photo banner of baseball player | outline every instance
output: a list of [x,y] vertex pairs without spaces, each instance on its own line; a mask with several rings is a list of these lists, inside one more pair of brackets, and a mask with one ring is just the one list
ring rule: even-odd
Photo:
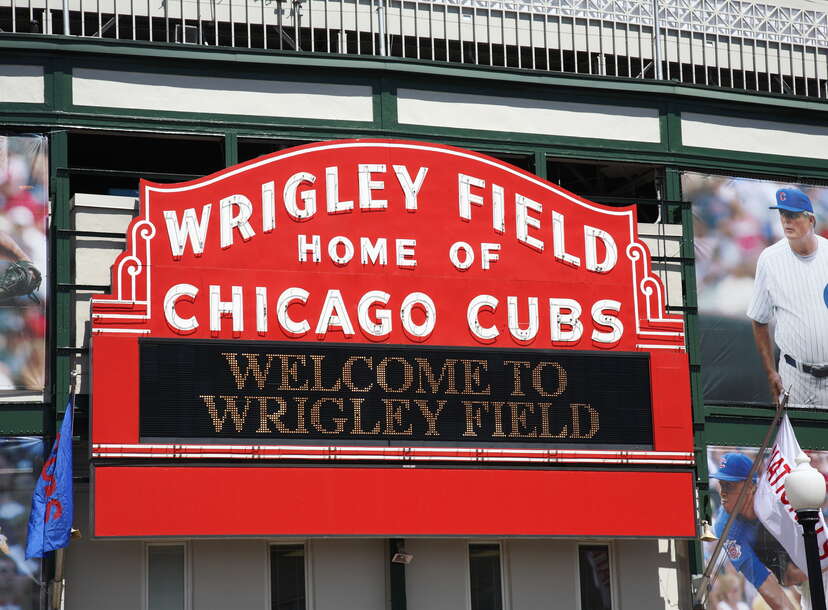
[[[710,492],[710,512],[713,516],[713,527],[717,536],[721,535],[742,487],[749,484],[748,495],[741,513],[736,519],[725,542],[714,584],[707,600],[710,610],[776,607],[768,600],[787,597],[796,609],[809,607],[807,599],[802,599],[803,590],[807,594],[807,572],[805,568],[801,533],[779,500],[784,489],[784,476],[794,464],[791,457],[798,448],[786,416],[773,446],[767,452],[755,481],[748,483],[747,479],[757,448],[714,446],[708,447],[708,464]],[[828,477],[828,451],[806,451],[813,467]],[[704,542],[703,546],[706,563],[716,546],[716,542]],[[822,510],[824,516],[828,511],[828,501]]]
[[706,404],[772,404],[782,389],[790,390],[789,406],[797,408],[828,408],[828,239],[828,187],[687,172],[681,177],[685,201],[691,201],[693,213],[703,393]]
[[0,439],[0,608],[16,608],[22,610],[40,610],[41,560],[36,558],[25,559],[27,528],[31,504],[31,497],[37,483],[43,462],[43,442],[40,438],[20,437],[8,437]]
[[45,366],[47,237],[48,197],[48,142],[46,137],[37,135],[11,136],[0,135],[0,395],[39,394],[44,388]]

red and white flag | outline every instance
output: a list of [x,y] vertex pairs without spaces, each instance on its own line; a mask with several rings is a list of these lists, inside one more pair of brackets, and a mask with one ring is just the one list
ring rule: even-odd
[[[797,567],[807,575],[807,565],[802,530],[796,520],[796,515],[785,493],[785,478],[796,466],[796,458],[801,452],[787,414],[783,418],[765,470],[760,477],[754,499],[754,509],[760,521],[768,531],[781,544]],[[820,523],[817,527],[817,539],[824,584],[828,591],[828,535],[824,517],[820,514]],[[803,591],[807,590],[807,586],[803,586]]]

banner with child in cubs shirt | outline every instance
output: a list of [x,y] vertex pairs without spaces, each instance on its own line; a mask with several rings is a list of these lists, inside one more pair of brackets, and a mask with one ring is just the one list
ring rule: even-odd
[[[760,469],[749,484],[749,496],[727,537],[715,571],[707,606],[711,610],[765,610],[772,606],[765,596],[785,595],[796,610],[809,608],[807,574],[804,557],[801,550],[802,532],[791,514],[784,487],[785,477],[793,467],[800,448],[787,421],[781,425],[778,438],[764,453]],[[715,533],[720,537],[737,500],[740,489],[746,484],[758,448],[752,447],[708,446],[710,512]],[[806,451],[812,465],[824,476],[828,475],[828,451]],[[704,542],[703,546],[705,562],[710,560],[717,542]],[[824,532],[820,532],[821,555],[825,553]],[[823,514],[828,514],[828,502],[823,507]]]
[[[760,477],[754,499],[754,509],[760,521],[768,531],[783,547],[797,567],[807,575],[806,557],[802,529],[796,519],[796,515],[787,498],[785,491],[785,478],[796,466],[796,457],[802,452],[786,413],[783,418],[765,470]],[[817,528],[817,538],[824,585],[828,590],[828,536],[824,515],[820,513],[820,524]]]

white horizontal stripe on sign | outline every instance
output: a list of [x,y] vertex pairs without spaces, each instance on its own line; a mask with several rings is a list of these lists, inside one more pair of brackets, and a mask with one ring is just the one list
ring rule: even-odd
[[45,84],[43,66],[15,65],[0,65],[0,103],[37,103],[41,104],[45,102]]
[[398,123],[454,128],[537,134],[659,143],[660,139],[659,117],[657,108],[617,106],[598,104],[452,93],[402,88],[397,91]]
[[682,144],[688,146],[754,153],[828,159],[828,127],[797,124],[695,113],[681,113]]
[[692,465],[695,457],[689,452],[664,452],[644,450],[607,450],[486,448],[426,447],[370,447],[311,445],[236,445],[214,444],[207,445],[187,444],[123,444],[95,443],[92,447],[92,457],[97,458],[247,459],[256,460],[366,460],[411,462],[416,461],[456,461],[471,462],[538,463],[653,464],[674,465]]
[[374,115],[371,86],[231,78],[220,78],[76,68],[73,72],[72,85],[73,105],[198,113],[225,114],[264,117],[279,117],[359,121],[371,121]]

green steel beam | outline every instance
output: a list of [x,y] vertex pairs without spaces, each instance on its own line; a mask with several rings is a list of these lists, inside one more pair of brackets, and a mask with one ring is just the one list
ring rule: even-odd
[[0,436],[40,436],[44,434],[44,407],[40,404],[35,404],[31,405],[7,406],[0,407]]

